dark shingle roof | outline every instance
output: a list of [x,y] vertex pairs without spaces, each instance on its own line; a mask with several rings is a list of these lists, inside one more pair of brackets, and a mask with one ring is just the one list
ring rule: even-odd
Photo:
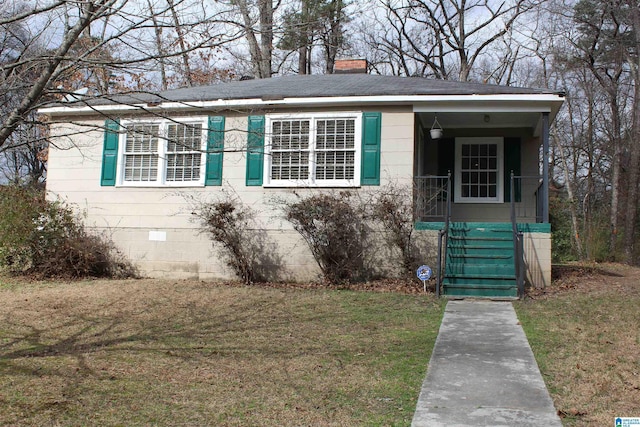
[[404,77],[361,74],[333,74],[331,75],[301,75],[274,77],[269,79],[244,80],[205,86],[176,89],[157,93],[139,93],[91,100],[90,105],[130,104],[164,102],[168,101],[183,102],[247,99],[255,99],[274,100],[286,98],[311,98],[357,96],[465,95],[536,94],[561,94],[560,92],[543,89],[533,89],[431,79],[416,77]]

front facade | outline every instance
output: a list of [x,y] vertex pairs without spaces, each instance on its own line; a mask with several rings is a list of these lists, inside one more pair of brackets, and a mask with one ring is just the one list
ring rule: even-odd
[[[371,193],[389,184],[413,186],[416,229],[427,247],[436,248],[440,229],[487,228],[485,224],[511,224],[512,208],[517,209],[518,227],[525,235],[525,257],[528,281],[542,287],[550,280],[550,235],[546,197],[539,159],[549,124],[562,102],[562,95],[552,92],[407,78],[351,74],[324,76],[296,76],[228,83],[209,87],[176,90],[154,95],[123,96],[86,105],[81,103],[52,106],[41,111],[50,117],[55,148],[50,151],[47,183],[48,197],[60,197],[86,211],[87,224],[108,233],[120,249],[147,275],[180,277],[229,278],[232,273],[211,253],[211,242],[198,232],[189,209],[189,198],[207,198],[230,191],[259,213],[258,221],[275,241],[281,262],[275,280],[307,280],[317,278],[317,266],[301,238],[281,216],[274,200],[312,192],[346,189]],[[391,274],[397,267],[392,254],[383,254],[379,266]],[[432,123],[437,123],[443,134],[431,136]],[[435,249],[425,257],[435,258]]]

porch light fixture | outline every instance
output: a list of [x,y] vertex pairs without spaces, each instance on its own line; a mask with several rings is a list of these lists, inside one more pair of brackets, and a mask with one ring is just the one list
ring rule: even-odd
[[430,133],[431,139],[436,140],[441,138],[443,133],[443,131],[442,127],[438,121],[437,118],[437,113],[435,116],[434,122],[430,130]]

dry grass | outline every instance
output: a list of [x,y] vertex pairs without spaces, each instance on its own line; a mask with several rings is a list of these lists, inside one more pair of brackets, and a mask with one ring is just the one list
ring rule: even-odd
[[443,306],[431,297],[385,293],[234,287],[199,282],[151,280],[24,284],[0,277],[0,425],[75,426],[157,425],[284,426],[409,425],[438,328]]
[[640,417],[640,269],[616,265],[607,265],[595,268],[565,268],[547,292],[535,294],[532,298],[516,305],[517,311],[560,415],[565,425],[574,426],[605,426],[614,424],[614,416]]

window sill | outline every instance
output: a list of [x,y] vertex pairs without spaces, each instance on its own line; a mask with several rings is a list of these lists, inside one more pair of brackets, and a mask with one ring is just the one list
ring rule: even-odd
[[501,204],[505,202],[503,200],[489,199],[481,199],[477,198],[475,199],[456,199],[455,198],[454,203],[461,204]]
[[192,188],[203,187],[206,185],[202,182],[192,183],[184,183],[179,183],[129,183],[123,184],[125,183],[116,184],[116,188]]
[[359,188],[361,183],[354,181],[332,181],[314,182],[314,183],[306,181],[273,181],[263,184],[263,188]]

